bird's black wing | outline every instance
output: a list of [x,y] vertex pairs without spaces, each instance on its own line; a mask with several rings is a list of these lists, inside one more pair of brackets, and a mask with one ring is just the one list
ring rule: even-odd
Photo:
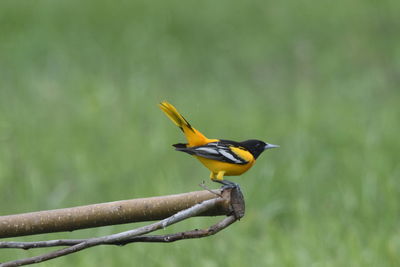
[[229,148],[237,146],[224,141],[222,142],[212,142],[202,146],[186,147],[186,144],[178,144],[174,145],[177,151],[185,152],[189,154],[198,156],[219,161],[224,162],[236,164],[246,164],[249,162],[235,153]]

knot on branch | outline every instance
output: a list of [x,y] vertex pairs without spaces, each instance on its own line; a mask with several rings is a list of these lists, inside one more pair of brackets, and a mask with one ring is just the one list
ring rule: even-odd
[[235,187],[228,189],[223,190],[222,195],[223,196],[227,194],[229,194],[229,200],[231,211],[230,215],[231,214],[233,214],[237,220],[239,220],[244,216],[245,212],[245,206],[244,197],[239,186],[235,186]]

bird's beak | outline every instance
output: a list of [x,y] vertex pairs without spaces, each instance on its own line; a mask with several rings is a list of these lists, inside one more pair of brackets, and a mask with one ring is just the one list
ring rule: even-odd
[[266,144],[264,148],[264,150],[273,148],[277,148],[281,146],[277,145],[271,144]]

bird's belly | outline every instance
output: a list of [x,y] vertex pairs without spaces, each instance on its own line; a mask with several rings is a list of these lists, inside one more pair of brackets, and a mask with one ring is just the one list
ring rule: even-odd
[[202,157],[198,156],[195,156],[198,160],[212,172],[217,173],[221,171],[225,171],[225,175],[228,176],[232,176],[239,175],[245,172],[253,165],[255,161],[252,161],[246,164],[236,164],[224,162],[219,161]]

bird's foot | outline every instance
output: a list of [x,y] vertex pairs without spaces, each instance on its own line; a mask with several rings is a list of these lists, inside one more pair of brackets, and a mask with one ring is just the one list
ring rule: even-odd
[[240,191],[241,191],[240,189],[240,185],[236,183],[232,182],[228,180],[221,180],[213,179],[213,181],[219,183],[223,185],[222,188],[221,186],[222,191],[227,189],[231,189],[236,188]]

